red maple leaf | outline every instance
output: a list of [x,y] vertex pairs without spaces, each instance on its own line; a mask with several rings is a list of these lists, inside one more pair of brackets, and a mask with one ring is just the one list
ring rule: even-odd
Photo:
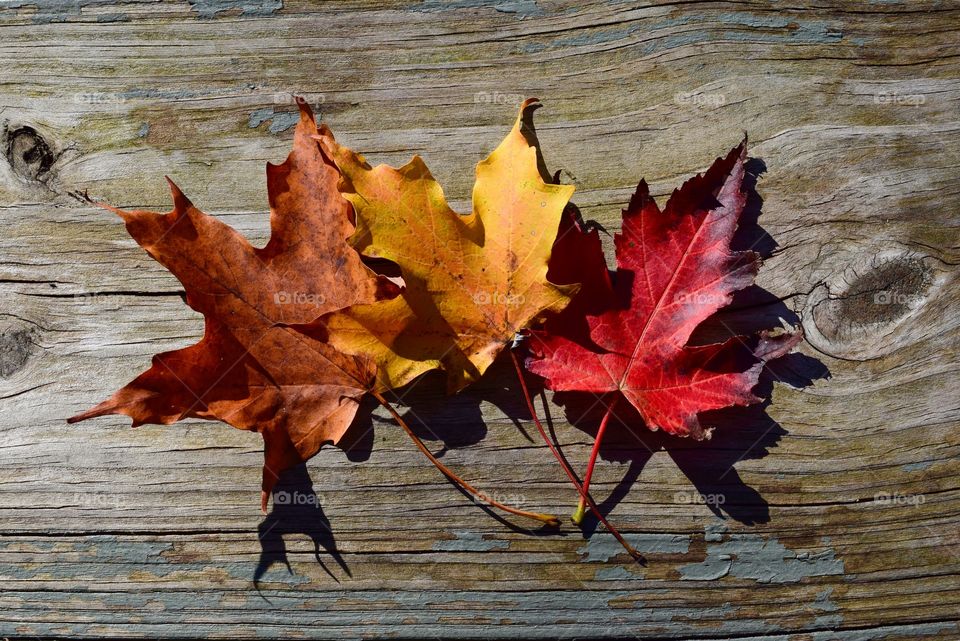
[[712,165],[706,173],[690,179],[672,194],[662,212],[650,196],[646,183],[642,180],[623,215],[622,233],[615,235],[617,270],[612,279],[604,262],[598,231],[585,232],[577,226],[555,244],[550,273],[557,283],[579,279],[583,284],[570,306],[547,321],[542,329],[532,332],[527,369],[545,378],[548,389],[594,393],[606,411],[597,434],[583,486],[586,491],[603,433],[621,396],[634,406],[651,430],[661,429],[673,435],[708,438],[711,427],[701,425],[700,412],[762,401],[752,393],[765,362],[785,354],[803,338],[800,332],[775,337],[767,332],[753,338],[733,336],[724,343],[690,346],[687,341],[700,323],[731,302],[733,293],[752,284],[760,262],[754,251],[733,251],[730,246],[747,198],[742,187],[746,154],[745,142]]

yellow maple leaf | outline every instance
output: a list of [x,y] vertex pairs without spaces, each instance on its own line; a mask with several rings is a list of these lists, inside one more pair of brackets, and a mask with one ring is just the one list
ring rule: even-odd
[[430,369],[440,368],[448,374],[448,391],[457,391],[482,375],[499,352],[519,331],[547,311],[557,311],[566,305],[578,286],[559,286],[547,281],[548,261],[563,211],[575,187],[546,183],[538,167],[536,140],[523,115],[537,103],[532,98],[522,104],[515,125],[498,147],[477,166],[471,214],[461,216],[448,206],[441,187],[418,155],[400,169],[384,165],[371,167],[363,157],[330,139],[321,139],[325,151],[341,171],[340,191],[354,206],[358,226],[350,241],[363,255],[390,260],[399,265],[406,288],[396,299],[352,307],[327,315],[318,321],[334,346],[347,353],[371,356],[378,365],[377,389],[397,389]]

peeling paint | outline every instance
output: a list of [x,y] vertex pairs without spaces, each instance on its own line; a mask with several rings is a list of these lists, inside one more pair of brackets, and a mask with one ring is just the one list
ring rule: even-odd
[[[686,553],[689,549],[690,537],[685,535],[657,534],[634,534],[623,536],[640,554],[679,554]],[[584,560],[590,562],[604,562],[620,554],[625,554],[623,547],[612,535],[605,533],[598,533],[591,537],[588,542],[577,550],[578,555],[586,555]]]
[[273,118],[274,112],[272,108],[268,107],[266,108],[259,109],[251,113],[248,123],[249,128],[253,128],[257,127],[264,122]]
[[594,580],[603,581],[626,580],[643,579],[643,574],[636,574],[628,570],[625,566],[618,566],[599,568],[594,576]]
[[210,93],[194,90],[184,90],[180,89],[176,90],[150,89],[133,89],[117,93],[116,97],[123,100],[144,99],[181,100],[207,96]]
[[97,22],[102,23],[125,22],[129,20],[128,15],[123,13],[107,13],[105,14],[98,14],[96,17]]
[[495,10],[502,13],[519,14],[523,17],[541,15],[543,12],[535,0],[517,0],[513,1],[503,2],[494,6]]
[[681,579],[701,581],[717,580],[729,575],[744,579],[751,579],[761,583],[792,583],[808,577],[832,575],[842,575],[844,571],[843,561],[835,558],[835,552],[830,549],[814,554],[789,550],[774,538],[768,539],[752,534],[733,534],[725,541],[714,544],[716,532],[712,532],[707,545],[707,557],[702,562],[690,564],[680,568]]
[[838,628],[842,626],[844,619],[842,615],[825,615],[823,616],[819,616],[814,619],[813,627],[820,628],[826,627],[827,628]]
[[221,13],[239,10],[241,16],[248,17],[269,17],[283,8],[283,0],[189,0],[191,7],[200,18],[209,19],[215,18]]
[[728,526],[725,522],[722,521],[710,524],[705,527],[705,533],[704,540],[708,542],[718,542],[722,541],[723,535],[728,530]]
[[[20,592],[26,607],[61,603],[74,612],[81,603],[97,610],[98,621],[68,619],[60,622],[30,622],[10,620],[9,615],[0,623],[0,636],[135,636],[166,637],[175,625],[178,637],[199,638],[226,633],[232,638],[268,634],[274,638],[293,638],[321,622],[324,638],[354,638],[359,625],[370,636],[382,637],[401,629],[406,638],[430,638],[458,612],[469,613],[470,620],[456,625],[456,635],[467,638],[490,637],[491,628],[480,620],[509,618],[512,624],[501,634],[505,638],[556,638],[557,612],[567,613],[571,618],[563,636],[593,637],[600,629],[608,636],[676,636],[694,625],[710,625],[713,634],[739,637],[775,633],[783,629],[774,622],[739,616],[739,608],[730,603],[709,607],[700,602],[670,605],[671,590],[548,590],[527,592],[512,590],[462,592],[449,590],[358,590],[328,586],[323,589],[293,588],[250,590],[249,601],[237,600],[225,605],[221,590],[154,590],[142,592]],[[807,632],[804,638],[821,641],[881,641],[893,637],[917,639],[958,630],[955,622],[882,626],[869,629]],[[183,611],[210,613],[208,621],[183,620]],[[249,628],[235,624],[224,628],[224,622],[237,615],[251,622]],[[786,641],[788,635],[750,636],[754,641]],[[96,627],[114,632],[92,634]],[[133,612],[140,620],[130,621]]]
[[822,611],[830,612],[837,611],[838,607],[832,600],[831,596],[834,588],[832,587],[828,587],[817,594],[815,600],[811,605],[815,609]]
[[[356,638],[361,625],[365,635],[378,638],[397,633],[401,625],[404,638],[434,638],[439,625],[448,624],[461,610],[463,617],[456,626],[456,635],[468,638],[490,638],[491,627],[481,622],[509,617],[512,625],[500,635],[504,638],[554,638],[557,609],[570,613],[584,631],[606,628],[626,632],[636,627],[614,616],[608,607],[628,608],[642,614],[644,626],[677,626],[679,621],[730,620],[737,610],[731,606],[651,607],[635,600],[636,591],[605,591],[596,599],[584,598],[583,593],[571,591],[470,593],[439,591],[405,594],[410,598],[396,599],[395,592],[383,591],[372,595],[346,590],[332,590],[323,592],[262,590],[255,599],[266,604],[252,610],[249,604],[223,610],[217,593],[169,591],[130,594],[121,592],[92,595],[61,594],[62,601],[75,606],[77,597],[95,605],[99,614],[96,624],[83,620],[48,623],[0,622],[0,634],[50,636],[132,636],[167,637],[174,625],[179,638],[206,638],[218,634],[236,638],[262,635],[274,638],[295,638],[305,629],[322,630],[324,638]],[[186,610],[211,613],[208,620],[184,620],[174,614]],[[250,628],[217,620],[216,616],[240,615],[250,622]],[[367,608],[345,607],[343,603],[369,603]],[[40,601],[51,602],[47,593],[39,593]],[[757,631],[757,621],[743,627]],[[140,620],[131,622],[131,612],[135,612]],[[605,622],[612,618],[619,619],[615,624]],[[93,634],[96,625],[102,631]],[[115,630],[105,634],[104,628]]]
[[[651,41],[635,43],[644,56],[688,45],[725,40],[767,43],[782,43],[833,44],[843,39],[842,23],[838,21],[806,20],[776,16],[759,15],[746,12],[725,12],[718,14],[692,14],[661,20],[652,24],[645,22],[615,29],[593,29],[577,36],[562,38],[549,43],[528,43],[522,49],[528,53],[535,53],[546,48],[558,48],[602,45],[621,41],[638,34],[655,34],[659,31],[687,26],[699,27],[694,30],[665,34]],[[716,27],[719,22],[720,27],[727,26],[743,27],[742,31],[712,31],[703,27]]]
[[488,540],[483,538],[483,535],[477,532],[465,531],[455,531],[456,540],[444,540],[435,542],[432,549],[436,551],[462,551],[479,552],[495,550],[500,550],[509,548],[509,541],[499,540]]
[[812,627],[821,628],[838,628],[842,626],[844,622],[844,617],[839,611],[839,607],[831,598],[834,588],[830,586],[819,592],[818,592],[813,602],[810,603],[810,607],[814,610],[834,614],[825,614],[815,617]]
[[493,9],[497,12],[516,15],[522,18],[544,15],[544,11],[535,0],[426,0],[416,6],[416,10],[424,12],[457,9]]
[[143,123],[136,134],[138,138],[145,138],[149,133],[150,127],[150,123]]
[[[888,638],[901,638],[919,639],[929,636],[939,635],[947,631],[956,633],[960,632],[960,626],[954,622],[937,622],[933,623],[896,625],[873,629],[861,630],[843,630],[842,635],[843,641],[881,641]],[[810,636],[813,641],[836,641],[841,638],[836,631],[813,632]]]
[[[2,4],[4,9],[25,9],[34,11],[31,17],[32,22],[42,24],[66,22],[72,19],[80,18],[85,7],[115,7],[117,3],[113,0],[8,0]],[[98,22],[115,22],[128,20],[128,16],[123,13],[116,12],[105,14],[99,14],[96,18]]]
[[299,114],[295,113],[281,112],[274,112],[273,107],[266,107],[255,111],[251,113],[248,123],[249,128],[256,128],[265,122],[272,121],[268,131],[275,134],[285,131],[295,126],[299,121]]
[[588,46],[604,44],[621,40],[628,37],[641,30],[641,25],[635,25],[631,27],[607,31],[592,31],[573,37],[564,38],[556,41],[553,46],[564,47]]
[[[254,569],[249,562],[208,562],[202,559],[184,562],[175,556],[173,542],[120,539],[112,535],[97,535],[69,545],[69,550],[59,549],[53,553],[61,555],[70,554],[78,557],[78,561],[40,564],[6,564],[0,567],[0,581],[21,580],[71,580],[84,581],[116,578],[120,566],[129,580],[146,579],[176,575],[183,577],[215,574],[227,578],[250,580]],[[292,585],[307,583],[309,579],[291,574],[279,566],[260,579],[261,583],[276,582]]]
[[902,465],[901,469],[908,472],[914,472],[921,471],[925,470],[929,468],[934,464],[935,460],[931,460],[927,461],[923,461],[907,464]]

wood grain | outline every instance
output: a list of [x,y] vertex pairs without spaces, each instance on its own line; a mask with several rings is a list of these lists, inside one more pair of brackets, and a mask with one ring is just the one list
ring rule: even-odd
[[[960,396],[957,392],[960,128],[960,5],[950,2],[745,3],[550,3],[530,0],[314,3],[291,0],[194,0],[190,2],[7,0],[0,13],[0,399],[0,635],[6,637],[447,638],[858,639],[955,639],[960,637]],[[260,437],[200,420],[131,430],[119,416],[67,427],[63,419],[99,401],[144,369],[153,353],[188,345],[201,336],[202,320],[181,302],[179,283],[136,246],[111,214],[83,205],[68,194],[80,190],[122,206],[169,209],[163,174],[171,175],[196,203],[262,244],[268,232],[263,164],[287,155],[296,93],[309,97],[342,141],[376,162],[400,163],[421,153],[458,208],[467,209],[474,164],[501,140],[522,97],[539,96],[538,131],[548,166],[578,188],[574,198],[585,216],[615,232],[621,208],[642,176],[660,198],[748,134],[763,212],[743,240],[769,254],[755,290],[721,319],[745,328],[784,320],[803,324],[808,341],[769,374],[772,399],[764,408],[720,417],[716,438],[698,447],[642,433],[612,446],[595,473],[595,494],[648,559],[646,567],[628,563],[608,534],[564,526],[560,533],[530,532],[492,517],[445,482],[380,410],[356,427],[358,445],[349,453],[325,450],[281,487],[291,501],[264,518],[258,512]],[[404,400],[445,462],[499,499],[565,515],[576,498],[549,453],[534,439],[509,367],[502,363],[465,394],[445,400],[429,378]],[[567,423],[563,407],[545,404],[565,453],[580,468],[592,437]]]

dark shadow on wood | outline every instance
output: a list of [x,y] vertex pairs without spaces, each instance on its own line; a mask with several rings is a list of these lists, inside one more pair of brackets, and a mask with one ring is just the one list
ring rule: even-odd
[[[760,493],[742,480],[735,467],[741,461],[764,458],[788,432],[766,412],[771,401],[767,400],[761,404],[700,413],[701,423],[715,427],[711,440],[699,441],[649,431],[639,413],[625,402],[617,407],[615,420],[601,445],[599,456],[602,460],[630,464],[624,476],[606,498],[594,495],[602,511],[607,514],[626,496],[654,452],[665,450],[694,486],[697,492],[678,492],[674,499],[679,504],[698,502],[705,504],[715,515],[728,517],[747,525],[769,522],[769,506]],[[797,388],[811,384],[813,380],[826,377],[830,374],[819,361],[801,354],[792,354],[768,364],[754,392],[763,398],[769,398],[775,380]],[[563,407],[566,421],[594,437],[604,412],[594,395],[580,393],[556,393],[554,403]],[[591,534],[599,523],[589,514],[583,524],[584,533]],[[584,462],[572,465],[575,470],[582,470]]]
[[406,387],[388,397],[396,406],[413,431],[424,441],[441,441],[442,447],[433,453],[440,458],[448,450],[472,446],[483,440],[487,436],[488,427],[481,410],[482,403],[489,402],[499,408],[528,441],[538,443],[540,439],[534,437],[528,429],[531,418],[527,409],[508,353],[504,350],[480,379],[459,393],[449,396],[444,394],[445,384],[443,375],[436,371],[424,375]]
[[[591,493],[599,508],[605,515],[610,513],[628,493],[638,479],[644,467],[654,453],[663,448],[661,435],[649,432],[640,416],[633,407],[623,402],[616,412],[615,422],[610,424],[600,448],[599,458],[606,461],[630,464],[624,476],[607,496],[599,496],[595,486]],[[595,437],[605,411],[597,396],[583,393],[560,392],[554,395],[553,402],[563,408],[566,421],[589,435],[591,440]],[[581,525],[586,537],[592,535],[600,524],[596,517],[588,512]],[[586,461],[568,461],[572,469],[582,477]],[[551,437],[557,442],[553,417],[548,413],[547,420]]]
[[444,391],[446,386],[444,375],[438,371],[432,371],[420,377],[388,398],[393,403],[415,434],[426,442],[441,442],[441,448],[433,453],[440,459],[449,449],[456,449],[476,444],[486,436],[487,427],[483,419],[474,389],[470,388],[458,394],[447,396]]
[[[481,403],[489,401],[503,408],[506,415],[523,431],[520,412],[525,410],[521,393],[502,383],[517,378],[506,354],[502,354],[482,379],[456,395],[445,395],[445,376],[437,371],[427,373],[400,390],[385,393],[385,397],[398,411],[412,430],[431,450],[437,458],[441,458],[450,450],[474,446],[487,435],[487,425],[482,416]],[[557,529],[546,526],[538,527],[525,527],[519,523],[532,524],[536,522],[504,514],[471,494],[452,481],[446,479],[450,486],[466,498],[464,509],[480,509],[512,531],[535,536],[548,536],[560,534]],[[378,405],[375,401],[370,408],[361,407],[357,420],[350,430],[371,435],[364,442],[374,443],[374,435],[378,429],[400,430],[392,418],[371,412]],[[515,494],[516,490],[488,487],[471,478],[464,478],[481,492],[498,499]],[[446,478],[423,457],[424,474],[435,474],[438,480]],[[539,511],[536,506],[516,504],[511,507]],[[360,449],[358,456],[369,455],[369,450]],[[441,443],[439,448],[431,447],[436,442]],[[416,446],[411,442],[411,451]]]
[[286,534],[305,534],[313,541],[316,560],[328,575],[339,583],[337,579],[321,558],[321,548],[328,553],[348,576],[352,576],[348,566],[338,550],[329,520],[324,513],[319,499],[314,490],[306,465],[300,465],[282,473],[272,495],[272,511],[258,527],[258,537],[261,547],[261,555],[254,572],[253,583],[259,591],[259,581],[274,564],[283,563],[289,572],[293,573],[287,555],[286,545],[283,538]]
[[759,219],[762,213],[763,200],[756,188],[759,179],[767,170],[766,164],[762,159],[749,157],[744,165],[745,171],[743,183],[743,190],[747,195],[746,203],[740,217],[740,222],[731,243],[731,249],[735,251],[743,251],[750,250],[755,252],[763,258],[769,257],[779,245],[770,234],[759,225]]
[[375,429],[373,419],[373,413],[379,406],[379,402],[368,394],[362,398],[355,418],[339,443],[338,448],[343,450],[348,459],[353,462],[365,462],[370,458],[375,442]]
[[710,441],[702,443],[671,437],[665,448],[677,465],[696,487],[698,495],[692,495],[691,500],[703,501],[715,515],[721,516],[725,513],[739,522],[750,525],[769,522],[769,510],[766,502],[758,492],[744,483],[734,467],[742,461],[765,458],[789,432],[768,415],[767,410],[771,403],[769,399],[775,382],[798,388],[809,386],[816,379],[829,377],[829,371],[821,362],[802,354],[791,354],[767,364],[753,393],[767,400],[760,404],[747,407],[736,407],[701,413],[701,421],[716,427]]

